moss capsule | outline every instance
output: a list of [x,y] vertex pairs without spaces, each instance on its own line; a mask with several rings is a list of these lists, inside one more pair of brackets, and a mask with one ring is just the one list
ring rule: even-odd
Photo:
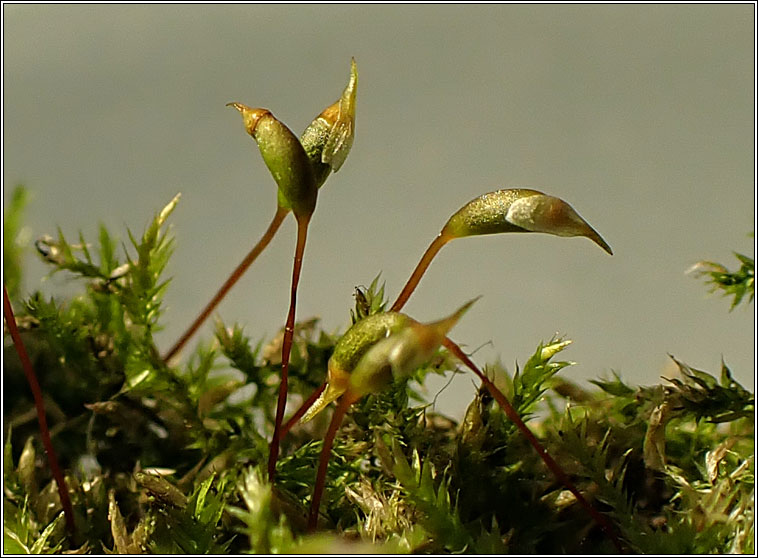
[[310,216],[316,207],[317,189],[310,162],[299,140],[282,122],[277,119],[266,109],[249,107],[241,103],[234,102],[227,105],[235,108],[241,113],[246,131],[254,138],[258,145],[263,159],[276,182],[279,190],[278,202],[281,207],[292,210],[296,216]]
[[306,422],[310,420],[330,403],[344,393],[348,386],[351,373],[361,359],[370,348],[378,342],[399,331],[413,320],[407,316],[396,312],[384,312],[371,315],[355,323],[339,340],[336,345],[333,353],[328,362],[328,373],[326,389],[303,416],[300,422]]
[[364,354],[350,375],[348,388],[354,396],[361,396],[381,390],[394,380],[408,376],[431,358],[445,339],[446,335],[475,301],[475,299],[466,303],[450,316],[434,322],[423,324],[411,319],[395,333],[373,344]]
[[481,235],[511,232],[540,232],[564,237],[583,236],[593,241],[612,256],[612,249],[594,229],[566,202],[556,197],[532,189],[506,189],[485,194],[466,204],[450,218],[441,233],[455,238],[474,235]]
[[319,115],[306,129],[301,136],[300,140],[311,163],[317,188],[322,185],[332,171],[337,172],[344,162],[352,146],[355,126],[355,104],[358,76],[354,58],[351,62],[350,79],[339,100],[322,111]]

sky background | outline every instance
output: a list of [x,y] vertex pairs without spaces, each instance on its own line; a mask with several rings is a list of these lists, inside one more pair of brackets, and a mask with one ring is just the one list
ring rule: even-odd
[[[561,374],[580,383],[616,372],[634,384],[652,384],[673,373],[667,352],[697,368],[718,373],[722,357],[745,386],[754,390],[754,303],[727,312],[730,303],[684,272],[702,258],[736,266],[732,251],[754,254],[755,201],[754,154],[754,5],[181,5],[3,5],[3,198],[6,205],[13,185],[23,181],[34,195],[26,217],[32,239],[61,227],[66,236],[96,239],[98,221],[126,240],[126,226],[137,232],[179,191],[183,196],[171,220],[177,240],[159,343],[164,351],[176,339],[266,228],[275,210],[276,188],[237,112],[223,106],[231,100],[268,108],[297,134],[342,93],[353,55],[359,70],[355,143],[346,163],[321,189],[309,236],[297,309],[298,320],[318,315],[329,332],[347,328],[355,285],[367,285],[379,272],[393,301],[426,247],[454,211],[479,194],[503,188],[529,187],[566,199],[615,249],[612,258],[587,239],[531,235],[502,235],[455,240],[440,252],[404,311],[423,322],[438,319],[477,295],[483,296],[454,329],[451,337],[473,350],[480,365],[500,359],[511,369],[557,332],[575,341],[562,355],[578,363]],[[290,217],[270,246],[217,310],[227,323],[241,322],[254,340],[269,338],[285,323],[296,226]],[[460,375],[437,397],[437,409],[460,418],[475,388],[471,375]],[[52,293],[73,288],[61,279],[40,282],[47,270],[30,251],[25,289]],[[428,383],[431,399],[448,380],[441,378]],[[198,337],[210,339],[211,324]]]

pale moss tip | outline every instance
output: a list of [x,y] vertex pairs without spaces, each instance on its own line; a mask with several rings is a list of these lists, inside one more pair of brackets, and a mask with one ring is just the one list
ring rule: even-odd
[[331,403],[341,396],[345,392],[345,388],[339,388],[335,387],[330,384],[327,384],[326,388],[312,405],[301,418],[299,422],[302,424],[309,422],[318,414]]
[[172,199],[161,211],[156,219],[158,226],[162,226],[162,225],[174,209],[178,203],[181,193],[177,193]]
[[462,317],[464,313],[466,313],[473,304],[483,297],[480,295],[470,300],[461,306],[453,315],[456,321]]

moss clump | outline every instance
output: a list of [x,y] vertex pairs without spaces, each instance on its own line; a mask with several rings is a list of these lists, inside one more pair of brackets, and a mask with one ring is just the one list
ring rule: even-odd
[[[140,238],[128,233],[131,244],[120,258],[112,234],[102,226],[97,243],[70,244],[60,233],[37,244],[52,270],[68,273],[82,288],[68,299],[13,295],[20,329],[42,384],[55,445],[69,485],[78,531],[67,538],[59,500],[38,441],[32,401],[12,345],[4,346],[5,447],[4,489],[5,552],[243,553],[465,552],[474,553],[614,553],[612,543],[551,473],[484,389],[473,399],[461,424],[431,411],[416,391],[428,373],[455,374],[458,363],[443,349],[424,368],[353,405],[335,441],[322,504],[322,533],[306,534],[305,521],[326,422],[324,415],[293,429],[283,442],[275,486],[268,484],[264,472],[273,425],[280,367],[274,356],[280,340],[252,342],[242,327],[217,324],[215,339],[202,343],[184,363],[168,366],[160,357],[153,336],[161,323],[161,299],[168,285],[162,275],[174,244],[165,226],[176,199],[153,218]],[[555,339],[539,346],[511,375],[501,364],[491,365],[486,372],[499,385],[581,492],[611,521],[628,550],[647,553],[754,553],[754,396],[736,382],[725,364],[717,375],[699,371],[676,359],[679,375],[657,386],[636,387],[615,376],[584,387],[560,379],[559,371],[571,363],[556,360],[569,343]],[[327,362],[340,336],[324,332],[314,320],[296,326],[290,374],[291,401],[307,397],[327,376]],[[382,311],[386,301],[376,280],[356,297],[355,319]]]

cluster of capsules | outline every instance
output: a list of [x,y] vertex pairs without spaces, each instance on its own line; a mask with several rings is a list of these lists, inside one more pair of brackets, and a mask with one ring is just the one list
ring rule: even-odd
[[452,328],[475,300],[469,301],[447,317],[430,323],[420,323],[401,311],[439,250],[453,239],[470,236],[517,232],[537,232],[566,237],[583,236],[589,238],[609,254],[613,251],[599,235],[566,201],[533,189],[504,189],[486,193],[467,203],[452,215],[424,253],[390,310],[366,316],[352,325],[338,341],[328,363],[328,376],[324,384],[308,398],[287,423],[283,423],[287,397],[287,378],[294,330],[296,299],[309,222],[315,210],[319,190],[331,173],[340,170],[352,146],[355,128],[355,106],[358,77],[355,60],[351,60],[349,81],[340,98],[317,116],[299,138],[267,109],[250,107],[238,102],[228,103],[240,112],[246,132],[255,140],[265,163],[278,186],[277,207],[274,217],[266,232],[184,334],[164,356],[167,361],[176,354],[270,241],[290,211],[297,221],[297,238],[288,311],[283,338],[281,379],[274,430],[270,446],[268,469],[269,480],[273,483],[281,440],[295,423],[309,421],[331,403],[338,400],[323,446],[311,506],[309,526],[316,527],[328,460],[335,434],[349,407],[367,394],[378,392],[399,378],[407,377],[431,358],[442,345],[476,373],[510,418],[526,436],[553,472],[589,511],[616,542],[607,522],[588,504],[528,429],[506,398],[447,335]]

